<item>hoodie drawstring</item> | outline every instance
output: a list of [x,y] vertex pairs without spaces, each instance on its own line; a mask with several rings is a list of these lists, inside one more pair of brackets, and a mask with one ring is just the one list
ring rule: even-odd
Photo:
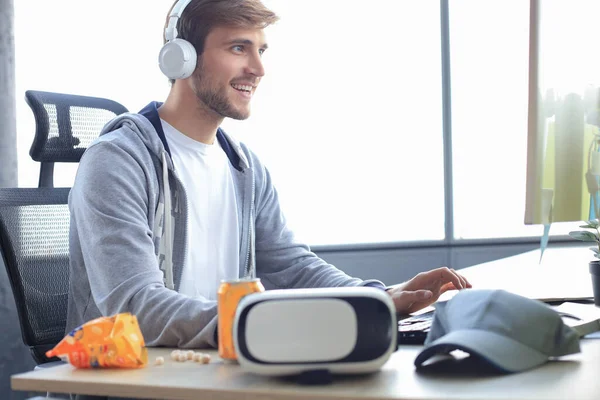
[[168,167],[165,151],[163,151],[162,154],[163,180],[164,204],[165,209],[164,214],[164,230],[165,258],[165,283],[167,288],[174,290],[172,251],[173,241],[172,216],[171,193],[170,189]]

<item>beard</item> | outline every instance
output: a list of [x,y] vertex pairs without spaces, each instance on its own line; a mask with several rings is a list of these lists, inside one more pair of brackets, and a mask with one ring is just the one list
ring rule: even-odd
[[192,76],[193,82],[193,90],[197,99],[210,110],[220,116],[231,118],[237,120],[244,120],[248,118],[250,114],[249,109],[237,109],[228,98],[227,91],[228,87],[216,87],[211,84],[215,81],[205,72],[200,58],[198,61],[199,66],[197,67]]

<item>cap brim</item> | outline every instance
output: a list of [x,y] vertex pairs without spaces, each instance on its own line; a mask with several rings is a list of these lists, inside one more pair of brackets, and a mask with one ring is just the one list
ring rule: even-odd
[[436,340],[431,343],[419,353],[414,363],[417,368],[422,367],[425,362],[436,355],[449,353],[455,350],[460,350],[482,359],[503,372],[520,372],[538,366],[548,361],[549,356],[537,351],[510,338],[488,331],[468,329],[451,332]]

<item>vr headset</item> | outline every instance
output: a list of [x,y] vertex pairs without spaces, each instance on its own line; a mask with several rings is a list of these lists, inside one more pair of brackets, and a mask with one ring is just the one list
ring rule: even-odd
[[240,366],[247,371],[262,375],[283,376],[322,371],[334,374],[354,374],[374,372],[380,368],[397,348],[397,324],[394,304],[390,296],[380,289],[364,287],[272,290],[245,296],[238,305],[234,322],[234,344]]

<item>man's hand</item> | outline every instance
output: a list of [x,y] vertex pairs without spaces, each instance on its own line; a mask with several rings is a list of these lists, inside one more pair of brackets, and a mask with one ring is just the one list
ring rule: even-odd
[[397,312],[401,314],[409,314],[431,305],[445,292],[449,290],[459,290],[472,287],[472,285],[461,275],[454,270],[446,267],[443,267],[420,273],[407,282],[395,286],[387,291],[392,296]]

